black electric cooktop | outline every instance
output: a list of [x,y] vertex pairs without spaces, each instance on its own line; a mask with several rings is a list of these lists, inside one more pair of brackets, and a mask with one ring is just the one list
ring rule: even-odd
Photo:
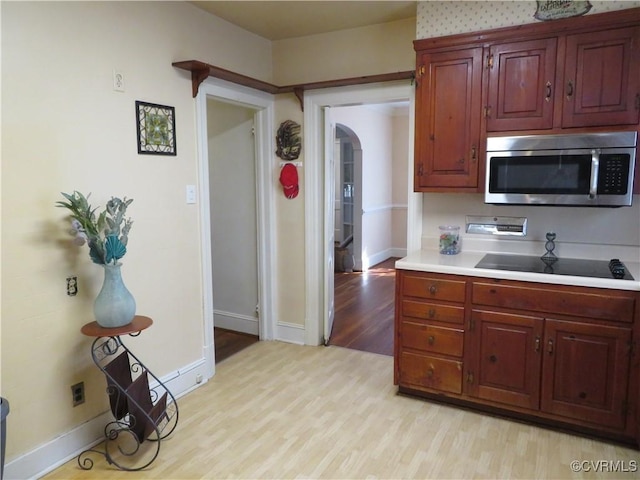
[[552,262],[547,260],[543,261],[541,257],[520,255],[486,254],[474,268],[492,269],[538,273],[565,275],[601,278],[616,278],[624,280],[634,280],[621,261],[615,258],[610,261],[598,260],[588,260],[568,258],[559,258]]

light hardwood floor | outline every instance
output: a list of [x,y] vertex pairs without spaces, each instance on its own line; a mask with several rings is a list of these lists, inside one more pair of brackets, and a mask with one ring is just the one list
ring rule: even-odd
[[640,453],[632,449],[398,395],[392,381],[393,357],[337,347],[312,347],[273,342],[258,342],[218,364],[216,375],[206,384],[178,400],[180,420],[176,430],[161,446],[159,457],[147,470],[133,473],[119,472],[97,455],[92,471],[81,471],[74,459],[45,477],[49,479],[196,479],[240,478],[251,479],[296,478],[351,479],[530,478],[543,479],[562,478],[638,478],[638,473],[572,473],[569,462],[576,460],[640,462]]

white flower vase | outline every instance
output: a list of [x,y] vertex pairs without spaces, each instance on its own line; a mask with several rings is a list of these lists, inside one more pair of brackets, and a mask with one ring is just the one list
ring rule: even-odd
[[102,288],[95,300],[94,305],[94,314],[96,322],[101,326],[107,328],[112,328],[119,327],[130,324],[135,316],[136,306],[135,299],[126,287],[123,282],[120,269],[121,264],[109,264],[104,266],[104,280]]

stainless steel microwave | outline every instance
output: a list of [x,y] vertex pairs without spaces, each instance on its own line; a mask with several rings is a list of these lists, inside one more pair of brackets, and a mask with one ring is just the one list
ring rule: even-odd
[[496,204],[516,204],[611,207],[628,206],[632,205],[634,176],[638,132],[611,132],[607,133],[491,137],[487,139],[487,149],[485,203]]

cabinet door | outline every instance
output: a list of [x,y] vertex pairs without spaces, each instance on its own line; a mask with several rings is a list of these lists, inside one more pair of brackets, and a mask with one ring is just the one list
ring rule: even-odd
[[630,352],[631,330],[627,328],[546,319],[541,402],[541,409],[544,411],[608,427],[621,429],[625,427],[627,393]]
[[480,135],[481,92],[482,70],[482,48],[473,48],[442,53],[424,53],[418,55],[418,84],[416,96],[416,137],[414,187],[416,191],[427,191],[431,188],[476,188],[478,184],[478,162]]
[[400,355],[399,374],[399,385],[414,388],[426,388],[443,392],[458,394],[462,394],[462,362],[459,360],[402,351]]
[[609,125],[638,124],[640,117],[640,27],[633,27],[567,36],[567,48],[565,68],[565,90],[562,127],[575,127]]
[[557,42],[555,38],[503,44],[492,46],[488,60],[489,76],[488,104],[485,114],[487,118],[487,131],[542,129],[552,128],[553,122],[553,91],[555,83],[555,71]]
[[475,396],[484,399],[536,410],[539,408],[539,393],[541,362],[540,348],[543,332],[544,318],[538,317],[474,310],[472,310],[470,334],[473,339],[474,351],[470,369],[472,380],[467,376],[471,384],[469,392]]

